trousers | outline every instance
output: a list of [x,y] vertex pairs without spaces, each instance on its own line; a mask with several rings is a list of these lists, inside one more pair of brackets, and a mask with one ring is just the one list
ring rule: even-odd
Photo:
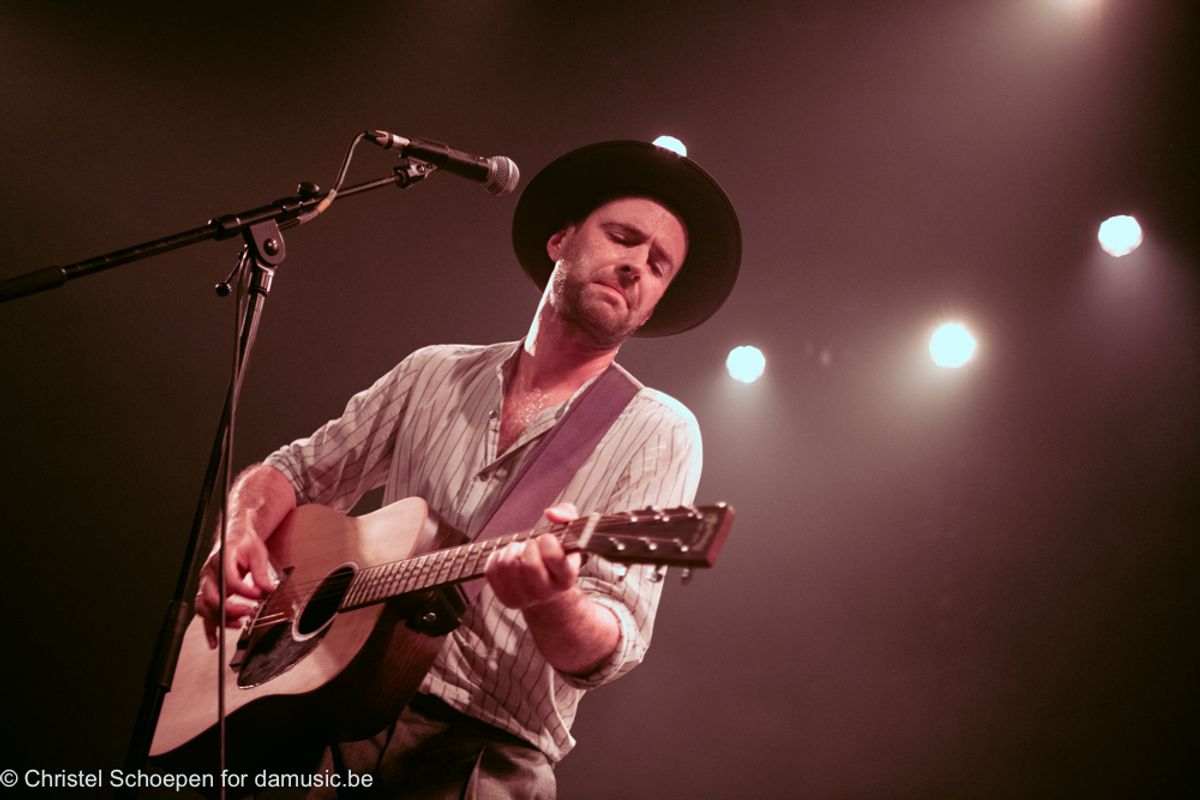
[[[456,710],[434,696],[419,694],[411,701],[393,725],[369,739],[326,746],[314,773],[340,776],[340,785],[262,790],[254,795],[259,800],[517,800],[553,800],[556,795],[556,783],[552,765],[543,753],[526,741]],[[350,772],[355,779],[347,785]]]

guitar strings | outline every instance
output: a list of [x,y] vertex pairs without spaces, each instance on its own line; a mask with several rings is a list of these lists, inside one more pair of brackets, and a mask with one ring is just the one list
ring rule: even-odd
[[[292,603],[308,596],[308,603],[344,595],[356,580],[364,583],[366,595],[370,596],[373,590],[390,585],[394,587],[409,582],[415,582],[413,588],[399,594],[426,589],[438,584],[422,585],[425,581],[445,572],[448,577],[471,562],[478,568],[480,558],[510,543],[527,540],[543,533],[552,533],[570,546],[571,537],[586,525],[586,518],[571,522],[553,525],[548,528],[536,528],[497,538],[411,556],[395,561],[373,565],[346,576],[333,579],[327,577],[302,583],[289,584],[285,591],[268,597],[266,610],[284,608],[273,613],[266,613],[254,619],[251,626],[252,630],[264,629],[273,625],[290,622],[294,617]],[[329,584],[308,595],[310,588],[324,584]],[[378,597],[365,604],[386,598]]]
[[[375,565],[335,579],[325,576],[320,579],[288,585],[282,593],[270,595],[262,615],[252,619],[250,630],[256,631],[292,621],[297,610],[293,604],[308,595],[308,603],[345,595],[355,581],[365,582],[365,595],[386,585],[398,586],[415,578],[415,586],[410,589],[370,600],[368,604],[397,595],[431,588],[437,584],[422,585],[426,580],[444,572],[449,576],[471,559],[477,568],[479,559],[510,543],[525,541],[543,533],[555,535],[569,546],[571,537],[577,538],[589,521],[587,517],[569,522],[555,524],[543,529],[534,528],[506,536],[425,553]],[[633,520],[634,514],[602,515],[596,522],[595,530],[599,532],[602,526],[623,525]],[[309,595],[310,588],[328,584]],[[426,563],[416,566],[424,558]]]
[[[398,586],[410,581],[416,583],[412,588],[399,594],[431,588],[421,584],[443,572],[452,575],[458,568],[472,561],[477,565],[481,556],[489,555],[501,546],[531,538],[533,532],[527,531],[509,536],[408,557],[400,560],[378,564],[341,577],[332,579],[326,578],[289,585],[284,592],[273,595],[268,599],[266,609],[286,609],[264,614],[252,622],[252,629],[264,628],[293,620],[293,602],[306,598],[308,603],[345,595],[356,580],[364,584],[364,594],[370,595],[372,591],[388,585]],[[321,587],[309,596],[309,590],[314,586]],[[482,545],[472,552],[470,548],[476,545]],[[418,565],[423,558],[426,562]]]

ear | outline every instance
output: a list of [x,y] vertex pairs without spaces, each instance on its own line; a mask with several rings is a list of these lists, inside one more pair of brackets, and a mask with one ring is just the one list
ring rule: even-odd
[[565,240],[574,227],[573,225],[568,225],[550,236],[546,244],[547,253],[552,262],[557,262],[561,255]]

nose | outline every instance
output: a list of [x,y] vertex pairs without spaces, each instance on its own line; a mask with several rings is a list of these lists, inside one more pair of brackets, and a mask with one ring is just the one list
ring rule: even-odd
[[650,249],[647,244],[626,250],[626,256],[618,267],[618,274],[622,280],[630,283],[637,282],[645,270],[649,268],[649,253]]

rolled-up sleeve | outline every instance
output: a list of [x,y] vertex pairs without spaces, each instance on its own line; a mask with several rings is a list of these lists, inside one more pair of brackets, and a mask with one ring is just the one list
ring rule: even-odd
[[[702,466],[702,448],[699,427],[693,415],[681,405],[674,404],[666,408],[669,421],[658,425],[633,454],[612,495],[601,510],[604,514],[655,507],[666,508],[690,504],[694,501]],[[588,689],[610,682],[627,673],[642,661],[649,647],[657,608],[663,585],[653,565],[632,565],[623,574],[621,566],[596,556],[588,560],[581,572],[579,585],[593,601],[611,611],[618,621],[619,639],[614,651],[587,676],[561,675],[564,681],[577,688]]]

